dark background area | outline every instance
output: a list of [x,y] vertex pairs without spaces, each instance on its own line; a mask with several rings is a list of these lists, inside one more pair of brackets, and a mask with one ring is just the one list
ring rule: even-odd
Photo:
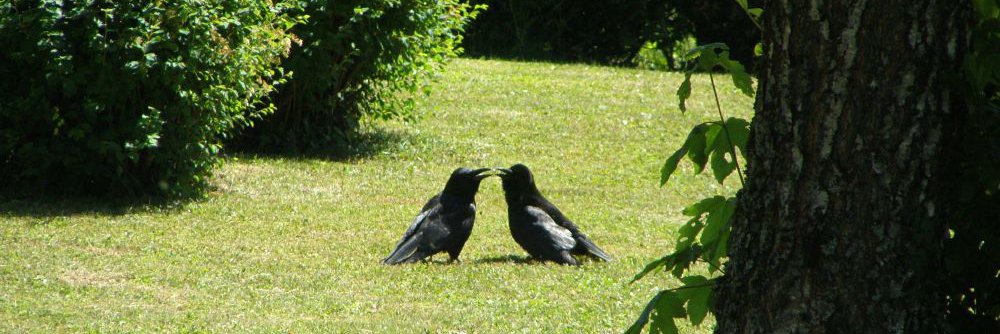
[[696,37],[699,44],[721,42],[731,46],[733,58],[742,61],[748,68],[752,67],[754,45],[759,41],[760,32],[735,1],[659,0],[644,1],[640,0],[578,1],[554,0],[524,1],[500,0],[473,0],[473,4],[484,4],[490,7],[467,27],[463,44],[466,56],[493,58],[596,63],[615,65],[626,65],[646,41],[654,41],[668,55],[678,41],[689,35]]

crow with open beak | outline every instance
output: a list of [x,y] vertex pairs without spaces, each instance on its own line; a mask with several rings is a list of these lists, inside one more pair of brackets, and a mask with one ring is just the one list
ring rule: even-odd
[[586,255],[600,260],[611,261],[611,257],[597,246],[571,221],[554,205],[542,195],[535,184],[531,171],[524,164],[517,164],[508,169],[499,168],[508,209],[509,226],[511,234],[517,243],[534,258],[569,265],[579,265],[579,261],[571,255]]
[[440,252],[447,252],[450,257],[449,262],[456,261],[472,231],[476,214],[475,197],[481,181],[495,174],[482,174],[493,169],[489,168],[475,169],[459,168],[453,171],[442,192],[431,198],[424,206],[395,248],[382,262],[388,265],[421,261]]

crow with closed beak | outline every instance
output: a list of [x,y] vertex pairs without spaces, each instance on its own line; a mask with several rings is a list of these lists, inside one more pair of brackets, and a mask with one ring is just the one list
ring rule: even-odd
[[511,234],[517,243],[534,258],[569,265],[580,265],[579,261],[571,255],[584,255],[610,262],[611,257],[597,246],[571,221],[554,205],[542,195],[535,184],[531,171],[524,164],[516,164],[507,169],[499,168],[508,209],[509,226]]
[[424,206],[395,248],[382,262],[391,265],[421,261],[440,252],[447,252],[450,257],[449,263],[457,260],[473,228],[476,210],[475,199],[481,180],[494,174],[482,174],[493,169],[489,168],[475,169],[459,168],[453,171],[442,192],[432,197]]

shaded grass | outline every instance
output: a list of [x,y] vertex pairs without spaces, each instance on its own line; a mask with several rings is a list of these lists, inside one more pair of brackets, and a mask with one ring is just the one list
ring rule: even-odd
[[[441,77],[432,96],[420,100],[419,108],[428,115],[419,123],[383,122],[366,131],[397,134],[370,144],[360,154],[346,158],[237,155],[229,158],[213,180],[216,190],[207,199],[176,207],[121,207],[92,202],[2,202],[0,210],[0,329],[16,332],[254,332],[613,333],[625,330],[657,289],[677,285],[665,275],[655,275],[628,286],[627,281],[649,261],[672,250],[680,208],[699,198],[731,190],[717,186],[708,176],[694,176],[686,164],[665,189],[657,186],[659,166],[695,124],[712,118],[707,77],[697,77],[688,114],[677,112],[674,91],[681,78],[679,74],[590,66],[457,59]],[[498,178],[486,179],[477,198],[480,214],[460,264],[433,263],[388,267],[377,262],[389,252],[427,198],[439,191],[451,170],[459,166],[507,166],[520,161],[534,168],[540,189],[617,261],[572,268],[528,261],[507,231],[505,206]],[[722,90],[726,110],[750,110],[750,103],[727,84]],[[705,326],[684,332],[709,332]]]
[[241,157],[251,156],[256,157],[298,159],[317,159],[337,161],[348,161],[368,158],[375,154],[384,153],[393,148],[393,145],[402,142],[412,139],[412,134],[402,130],[390,130],[384,127],[367,127],[362,130],[345,135],[336,142],[327,147],[313,148],[301,151],[291,151],[278,148],[267,148],[263,146],[242,147],[237,145],[231,148],[227,146],[227,155]]

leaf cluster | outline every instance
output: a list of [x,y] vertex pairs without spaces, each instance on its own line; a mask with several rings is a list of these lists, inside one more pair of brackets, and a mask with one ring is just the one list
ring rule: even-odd
[[750,123],[744,119],[731,117],[724,122],[713,121],[700,124],[694,127],[690,132],[681,147],[668,157],[661,169],[660,186],[666,185],[670,177],[676,170],[681,160],[685,157],[694,164],[696,174],[700,173],[705,170],[706,165],[710,165],[715,180],[721,184],[737,169],[736,158],[732,154],[734,147],[739,149],[742,157],[746,149],[750,131]]
[[740,62],[730,58],[729,48],[725,44],[719,43],[710,43],[712,44],[701,45],[690,50],[685,56],[687,63],[691,64],[689,68],[685,71],[685,77],[678,89],[677,94],[679,101],[679,107],[682,112],[687,111],[686,100],[691,96],[691,76],[696,72],[707,72],[711,73],[717,69],[721,69],[729,73],[732,79],[733,83],[744,95],[752,97],[754,93],[752,85],[752,79]]
[[679,332],[674,319],[686,319],[696,326],[702,324],[714,302],[712,291],[716,280],[697,275],[680,278],[684,285],[680,288],[662,291],[652,298],[636,321],[626,330],[625,334],[639,334],[648,323],[649,333],[675,334]]

